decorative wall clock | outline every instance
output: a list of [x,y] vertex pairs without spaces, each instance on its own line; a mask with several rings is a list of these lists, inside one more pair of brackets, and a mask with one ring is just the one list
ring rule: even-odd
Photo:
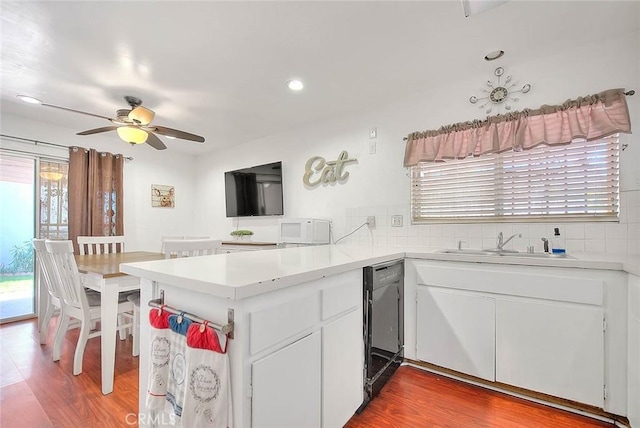
[[481,89],[486,95],[482,97],[471,96],[468,101],[472,104],[476,104],[480,102],[479,108],[484,109],[487,114],[491,113],[495,107],[499,109],[503,104],[506,110],[511,110],[511,106],[510,102],[516,102],[520,100],[512,95],[518,93],[527,94],[531,89],[531,84],[526,84],[519,89],[513,89],[517,86],[517,82],[512,82],[512,76],[506,76],[503,82],[504,69],[501,67],[497,67],[494,72],[496,79],[495,83],[490,80],[486,81],[489,89]]

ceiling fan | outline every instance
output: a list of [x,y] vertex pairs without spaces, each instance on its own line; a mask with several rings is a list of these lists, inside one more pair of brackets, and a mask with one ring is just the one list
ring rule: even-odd
[[142,106],[142,100],[133,96],[125,96],[124,98],[131,108],[127,109],[120,109],[116,111],[116,118],[111,118],[104,116],[82,111],[45,103],[34,100],[41,105],[82,114],[99,118],[105,119],[113,123],[113,125],[92,129],[86,131],[78,132],[77,135],[89,135],[112,131],[116,131],[118,135],[122,140],[131,144],[139,144],[146,143],[158,150],[162,150],[167,149],[165,145],[155,134],[163,135],[169,138],[175,138],[203,143],[205,141],[204,137],[186,132],[158,125],[150,125],[156,113],[151,110]]

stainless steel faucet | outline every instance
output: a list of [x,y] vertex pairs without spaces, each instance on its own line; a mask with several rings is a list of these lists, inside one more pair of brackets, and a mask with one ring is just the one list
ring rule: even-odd
[[505,241],[503,239],[503,233],[499,232],[497,240],[497,249],[502,250],[504,246],[508,243],[514,238],[516,237],[521,238],[523,234],[519,233],[515,234],[511,236]]

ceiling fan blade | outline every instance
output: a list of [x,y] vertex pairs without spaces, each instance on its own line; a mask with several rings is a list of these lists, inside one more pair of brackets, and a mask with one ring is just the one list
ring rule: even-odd
[[51,104],[43,103],[41,105],[43,106],[50,107],[63,110],[81,114],[99,118],[109,120],[111,120],[111,118],[104,116],[91,113],[73,109],[68,108],[55,105]]
[[148,144],[154,148],[158,150],[162,150],[166,149],[166,146],[156,135],[149,131],[147,131],[148,135],[146,142]]
[[148,125],[153,119],[155,115],[153,111],[142,106],[137,106],[128,114],[128,118],[132,121],[140,125]]
[[160,126],[154,126],[150,128],[150,129],[158,134],[176,138],[192,141],[203,143],[205,141],[204,137],[182,131],[166,127]]
[[85,131],[79,132],[75,135],[90,135],[105,132],[116,130],[119,126],[106,126],[108,127],[103,127],[89,130]]

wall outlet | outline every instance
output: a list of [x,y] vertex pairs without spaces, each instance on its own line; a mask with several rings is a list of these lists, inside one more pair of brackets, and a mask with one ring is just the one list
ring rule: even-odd
[[375,154],[376,152],[376,141],[370,141],[369,144],[369,154]]
[[403,216],[401,215],[392,215],[391,218],[391,226],[394,227],[402,227],[403,223]]
[[368,216],[367,219],[367,224],[369,228],[375,228],[376,222],[375,220],[375,216]]

